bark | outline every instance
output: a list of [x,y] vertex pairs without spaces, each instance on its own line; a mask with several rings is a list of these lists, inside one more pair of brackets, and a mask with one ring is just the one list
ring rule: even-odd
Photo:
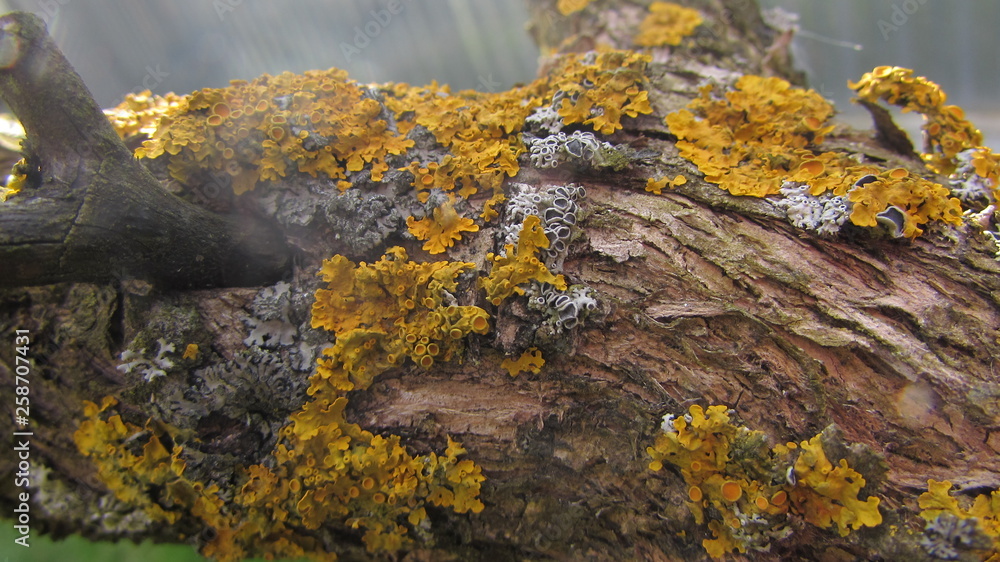
[[[472,339],[464,360],[423,369],[411,364],[383,373],[367,391],[351,393],[347,419],[373,432],[399,434],[410,452],[440,451],[447,435],[462,443],[487,476],[481,497],[487,508],[477,515],[434,512],[434,541],[406,554],[411,559],[534,559],[669,560],[706,558],[700,539],[712,537],[687,511],[687,487],[677,471],[650,472],[646,447],[653,443],[664,413],[683,414],[691,403],[729,405],[744,426],[765,431],[771,443],[801,441],[836,423],[844,443],[863,443],[885,460],[868,466],[869,492],[882,498],[883,525],[842,536],[803,524],[765,553],[750,553],[745,559],[923,559],[916,499],[929,478],[953,481],[969,494],[995,489],[1000,478],[1000,390],[995,358],[1000,354],[1000,266],[984,236],[973,226],[931,228],[915,241],[868,236],[821,238],[795,228],[765,199],[735,197],[699,179],[657,197],[642,190],[653,171],[701,177],[679,156],[661,118],[694,98],[701,78],[739,73],[775,74],[791,78],[782,34],[764,25],[755,2],[708,0],[692,3],[707,18],[690,49],[655,50],[649,91],[657,115],[631,120],[613,139],[660,154],[649,166],[585,174],[524,168],[514,180],[534,185],[574,181],[586,186],[581,238],[572,244],[563,273],[596,291],[600,307],[582,327],[555,338],[536,330],[538,317],[516,298],[492,310],[494,331]],[[125,419],[140,426],[151,416],[192,430],[187,473],[239,483],[241,468],[266,459],[287,416],[306,400],[301,383],[312,370],[312,357],[332,336],[309,328],[309,310],[320,260],[335,252],[372,260],[372,251],[351,252],[350,233],[282,210],[312,196],[319,183],[300,179],[247,195],[260,205],[277,205],[284,235],[299,255],[279,322],[294,335],[294,347],[268,339],[247,352],[249,332],[276,318],[261,313],[276,300],[267,287],[164,291],[159,277],[117,284],[79,282],[3,289],[0,297],[2,333],[24,328],[31,333],[32,470],[46,476],[32,491],[32,529],[60,536],[76,531],[92,537],[208,542],[193,521],[133,529],[107,522],[128,517],[127,507],[107,500],[108,492],[70,438],[82,415],[80,403],[113,393]],[[192,377],[170,374],[152,386],[118,368],[121,350],[144,348],[155,356],[159,337],[174,344],[197,343],[215,363],[272,364],[287,393],[260,398],[235,382],[216,391],[238,405],[212,411],[189,404],[178,415],[167,398],[196,385]],[[582,50],[597,42],[626,47],[644,10],[628,3],[612,9],[603,2],[565,18],[554,15],[554,2],[534,2],[532,28],[541,45]],[[869,134],[840,129],[829,144],[897,164],[918,165],[910,153],[894,154]],[[547,361],[541,372],[512,378],[499,364],[505,355],[532,345],[542,347]],[[76,160],[64,185],[114,184],[126,155],[95,170]],[[458,245],[448,258],[483,263],[493,246],[495,224]],[[358,535],[336,530],[336,550],[348,558],[366,556]],[[34,150],[41,161],[63,161],[74,150],[51,139]],[[14,385],[14,344],[0,349],[0,383]],[[13,477],[4,477],[0,493],[7,513],[17,504]],[[486,305],[480,291],[468,284],[456,295],[462,304]],[[23,198],[41,212],[47,190],[64,193],[54,182]],[[15,473],[13,454],[0,457],[0,473]],[[417,242],[401,240],[411,256],[422,256]],[[110,138],[96,119],[86,130]],[[94,216],[117,222],[116,213],[93,210]],[[68,279],[49,272],[46,282]],[[175,235],[194,235],[187,225]]]

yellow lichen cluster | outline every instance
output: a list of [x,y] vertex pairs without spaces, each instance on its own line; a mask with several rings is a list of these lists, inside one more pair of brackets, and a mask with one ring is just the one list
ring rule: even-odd
[[359,171],[370,164],[372,180],[379,181],[388,167],[386,157],[404,153],[414,142],[390,128],[381,115],[382,105],[366,89],[349,80],[345,71],[333,69],[327,71],[311,71],[298,75],[286,73],[277,76],[263,75],[252,81],[233,81],[228,88],[199,90],[183,98],[161,116],[154,131],[136,152],[137,157],[155,158],[168,153],[170,175],[185,183],[195,172],[205,169],[224,171],[233,177],[233,191],[238,194],[251,190],[259,180],[275,180],[286,175],[290,166],[315,177],[319,171],[334,179],[345,178],[348,171]]
[[983,139],[981,132],[968,120],[960,107],[946,104],[947,96],[940,86],[924,77],[913,76],[913,70],[899,67],[881,66],[863,75],[858,82],[849,82],[848,86],[857,92],[860,99],[873,103],[882,100],[901,107],[903,112],[914,111],[923,115],[926,121],[922,127],[924,134],[924,151],[921,155],[927,167],[936,173],[947,175],[954,173],[958,164],[957,155],[965,150],[974,149],[975,155],[972,160],[977,175],[986,179],[993,190],[995,200],[1000,200],[1000,156],[982,145]]
[[[496,217],[495,206],[503,201],[502,184],[505,177],[512,177],[519,171],[518,156],[526,150],[520,136],[526,118],[539,106],[555,103],[565,125],[585,124],[606,135],[620,129],[622,117],[650,113],[643,70],[649,57],[623,50],[586,54],[561,55],[550,74],[527,85],[496,93],[465,91],[453,94],[447,86],[414,87],[404,84],[365,87],[347,79],[346,72],[338,69],[260,77],[252,81],[234,81],[228,88],[199,90],[185,97],[133,95],[108,114],[122,135],[140,135],[148,137],[136,151],[138,158],[167,158],[170,175],[184,184],[205,180],[204,171],[229,174],[236,195],[252,190],[259,181],[276,180],[295,172],[327,176],[342,191],[353,187],[348,174],[368,169],[373,182],[381,181],[393,155],[404,156],[424,129],[448,152],[432,161],[414,161],[399,169],[411,171],[417,198],[424,203],[434,188],[450,195],[452,204],[484,191],[491,194],[480,215],[485,221]],[[464,218],[459,221],[448,208],[427,218],[411,221],[411,231],[426,238],[429,248],[447,248],[465,232],[474,231]]]
[[563,96],[557,109],[565,125],[581,123],[589,126],[601,134],[611,134],[622,128],[621,119],[625,116],[631,117],[652,113],[647,91],[642,87],[646,81],[644,73],[646,64],[650,59],[647,55],[626,51],[615,51],[611,50],[589,55],[569,54],[559,58],[550,74],[554,78],[549,87],[548,96],[561,91]]
[[462,339],[471,332],[482,334],[489,330],[488,314],[479,307],[453,305],[451,293],[457,287],[456,276],[475,267],[472,263],[450,262],[419,263],[408,261],[405,251],[399,247],[389,248],[383,258],[372,264],[356,264],[339,255],[324,261],[320,273],[327,287],[318,289],[312,311],[312,327],[336,332],[337,341],[323,352],[313,386],[322,380],[338,392],[367,388],[373,378],[387,369],[402,364],[407,357],[426,369],[436,361],[449,361],[462,347]]
[[982,145],[982,133],[965,119],[964,112],[959,106],[945,104],[947,96],[937,84],[923,77],[915,77],[912,70],[900,67],[880,66],[863,75],[858,82],[848,82],[848,86],[857,92],[860,98],[876,104],[880,99],[901,107],[904,112],[913,111],[923,114],[926,120],[923,128],[925,135],[925,152],[922,156],[929,168],[938,173],[951,174],[955,169],[955,157],[961,151]]
[[[230,526],[232,518],[227,515],[217,486],[190,480],[183,475],[187,464],[181,459],[182,447],[174,442],[177,431],[151,420],[142,428],[123,421],[119,414],[113,414],[108,410],[118,403],[113,397],[105,397],[99,405],[89,401],[84,402],[84,419],[73,436],[74,441],[82,454],[93,459],[97,467],[98,475],[115,497],[145,515],[150,523],[174,523],[184,515],[198,517],[208,528],[219,529]],[[151,488],[161,489],[160,497],[155,499],[148,494]],[[172,443],[170,451],[164,443]]]
[[0,202],[6,202],[8,198],[17,194],[21,191],[29,179],[26,172],[28,166],[25,159],[21,157],[13,166],[5,186],[0,187]]
[[1000,562],[1000,489],[992,491],[989,495],[979,494],[968,508],[962,507],[957,499],[949,494],[953,483],[945,481],[928,480],[928,491],[919,496],[918,505],[921,509],[920,516],[929,523],[934,521],[943,514],[947,514],[961,521],[972,521],[978,530],[992,541],[992,547],[981,552],[983,561],[992,562]]
[[368,552],[395,552],[429,532],[426,505],[448,507],[459,513],[480,512],[484,506],[478,499],[482,476],[480,467],[469,460],[459,458],[466,450],[449,438],[445,454],[409,455],[396,435],[375,435],[344,419],[345,396],[333,398],[330,390],[322,389],[298,412],[292,415],[291,424],[283,428],[275,454],[276,466],[256,465],[247,468],[248,478],[235,501],[246,509],[238,538],[247,535],[243,528],[266,535],[286,528],[303,529],[302,537],[321,527],[336,524],[347,530],[361,529]]
[[561,15],[566,16],[584,9],[592,0],[558,0],[557,4],[557,8]]
[[512,377],[516,376],[522,372],[529,371],[536,374],[540,372],[541,367],[546,363],[540,350],[534,347],[527,350],[515,360],[506,357],[501,363],[501,367],[507,370]]
[[[950,196],[948,189],[901,169],[884,170],[875,166],[859,164],[845,153],[821,152],[817,147],[834,127],[827,123],[833,109],[818,93],[793,87],[785,80],[747,75],[738,80],[733,90],[720,97],[713,96],[714,87],[708,86],[685,109],[666,115],[665,122],[680,140],[676,143],[681,156],[695,163],[706,179],[733,194],[762,197],[777,194],[785,181],[808,183],[812,195],[817,196],[828,192],[840,196],[847,195],[854,204],[850,218],[852,223],[861,226],[874,226],[876,216],[891,206],[897,206],[904,215],[903,235],[913,237],[922,233],[921,225],[936,220],[959,225],[962,211],[959,199]],[[879,179],[855,189],[855,182],[870,174]]]
[[458,215],[451,201],[447,201],[433,210],[432,216],[417,221],[413,216],[407,219],[408,230],[419,240],[426,241],[422,248],[432,254],[438,254],[443,253],[457,241],[461,239],[461,232],[477,232],[479,228],[472,219],[462,217]]
[[669,2],[656,1],[649,5],[649,13],[641,23],[639,32],[633,41],[638,45],[648,47],[655,47],[667,45],[674,46],[679,45],[682,39],[692,34],[703,21],[699,11]]
[[524,294],[524,289],[519,286],[532,280],[550,284],[560,291],[566,291],[567,285],[562,275],[553,275],[537,256],[538,250],[548,248],[549,241],[541,224],[540,218],[530,214],[523,222],[517,245],[509,244],[505,245],[505,255],[499,256],[489,252],[486,260],[492,264],[489,276],[479,278],[479,285],[486,290],[488,301],[497,307],[505,299],[514,294]]
[[701,542],[710,555],[717,558],[735,550],[744,553],[747,549],[766,548],[770,540],[786,536],[791,532],[787,526],[788,514],[794,514],[821,528],[836,527],[842,536],[852,529],[880,524],[879,499],[873,496],[862,502],[856,496],[866,481],[842,459],[835,465],[828,459],[818,436],[798,444],[779,445],[768,451],[762,433],[731,424],[726,406],[711,406],[707,410],[694,404],[686,417],[665,418],[662,432],[647,451],[652,458],[649,469],[660,470],[666,462],[675,465],[680,471],[688,487],[689,506],[698,524],[703,524],[709,514],[720,514],[721,518],[707,521],[713,538]]
[[661,195],[664,188],[673,188],[685,184],[687,180],[687,178],[679,173],[674,179],[670,180],[666,177],[663,177],[659,179],[647,178],[645,190],[656,195]]
[[142,92],[126,94],[125,99],[117,107],[105,110],[105,114],[122,139],[129,139],[136,136],[151,137],[156,130],[160,117],[165,114],[176,111],[185,99],[171,92],[161,96],[152,94],[148,89]]

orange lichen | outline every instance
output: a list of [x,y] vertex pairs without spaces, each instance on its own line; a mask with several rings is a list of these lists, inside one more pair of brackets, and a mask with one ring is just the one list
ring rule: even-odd
[[818,436],[801,443],[802,453],[791,467],[797,477],[793,482],[761,479],[762,474],[786,473],[780,467],[790,462],[789,451],[800,448],[795,444],[777,445],[768,452],[762,433],[732,424],[725,406],[712,406],[706,410],[694,404],[685,417],[666,417],[655,444],[646,450],[653,460],[649,463],[650,470],[661,470],[665,461],[677,466],[688,487],[689,508],[698,524],[703,524],[711,513],[719,514],[722,519],[710,519],[707,523],[713,538],[701,542],[711,557],[718,558],[734,550],[744,553],[749,549],[765,549],[770,541],[785,536],[792,531],[787,525],[789,515],[794,514],[819,527],[826,528],[835,524],[842,535],[861,526],[874,526],[881,523],[878,498],[870,497],[865,501],[857,500],[857,494],[864,485],[864,479],[842,459],[835,468],[827,458]]
[[[827,123],[833,108],[815,92],[794,88],[781,79],[743,76],[723,98],[714,97],[712,88],[707,86],[687,108],[668,115],[665,122],[680,139],[677,144],[682,156],[695,163],[708,180],[733,194],[763,197],[777,194],[785,181],[807,183],[811,195],[818,196],[828,192],[838,196],[847,196],[852,203],[851,223],[860,226],[875,226],[879,214],[894,206],[903,214],[902,234],[912,238],[924,232],[920,226],[934,220],[959,225],[962,208],[958,199],[951,197],[948,189],[901,169],[886,170],[858,163],[845,154],[818,151],[818,146],[833,127]],[[870,175],[878,179],[856,187],[855,182]]]
[[340,392],[367,388],[373,378],[387,369],[402,364],[407,357],[424,366],[426,358],[447,362],[462,349],[461,338],[472,332],[483,334],[488,330],[488,314],[478,307],[452,305],[449,294],[457,288],[457,275],[474,267],[473,263],[453,262],[417,263],[408,261],[405,251],[399,247],[389,248],[384,257],[373,264],[356,264],[339,255],[324,261],[319,273],[328,287],[317,289],[311,326],[336,332],[337,342],[323,352],[316,376]]
[[537,374],[545,363],[541,351],[534,347],[528,349],[515,360],[506,357],[501,363],[501,367],[507,370],[512,377],[514,377],[523,372],[528,371]]
[[300,75],[285,73],[278,76],[264,75],[252,81],[233,81],[228,88],[200,90],[182,99],[161,115],[156,129],[136,152],[137,157],[155,158],[165,153],[170,155],[170,174],[183,183],[195,172],[205,168],[224,171],[234,178],[234,192],[241,193],[253,188],[257,181],[277,179],[286,175],[290,165],[315,177],[320,172],[333,179],[346,178],[346,172],[358,171],[370,164],[372,180],[379,181],[388,167],[385,161],[388,155],[401,154],[414,143],[391,129],[381,115],[382,105],[367,95],[367,90],[348,79],[345,71],[332,69],[328,71],[309,71]]
[[945,104],[947,97],[939,85],[923,77],[915,77],[912,70],[900,67],[880,66],[862,76],[857,83],[848,81],[848,86],[858,93],[859,98],[875,104],[880,99],[901,107],[904,112],[915,111],[924,115],[926,122],[923,126],[925,147],[923,157],[929,168],[938,173],[947,174],[954,172],[956,163],[955,157],[960,151],[981,146],[983,140],[981,132],[965,119],[963,110],[957,106]]
[[902,235],[911,238],[920,235],[923,231],[919,226],[936,219],[956,226],[962,223],[962,208],[959,198],[950,197],[950,191],[941,185],[910,174],[907,170],[898,168],[878,173],[875,180],[853,188],[847,194],[848,198],[853,204],[850,217],[853,224],[872,227],[877,225],[878,215],[893,206],[902,211],[904,218]]
[[[784,181],[796,179],[793,171],[798,170],[811,180],[815,180],[815,163],[801,169],[802,162],[817,157],[809,148],[819,144],[832,127],[825,124],[834,110],[818,93],[793,87],[785,80],[747,75],[737,81],[734,89],[721,98],[715,97],[711,85],[703,88],[700,96],[683,109],[666,116],[665,121],[672,133],[680,139],[677,143],[681,156],[695,163],[706,179],[735,195],[763,196],[776,194]],[[847,176],[846,161],[827,152],[820,156],[826,177],[839,177],[835,184],[813,189],[814,194],[840,186],[845,190],[853,182]],[[856,170],[853,175],[860,176],[862,170]]]
[[692,34],[703,21],[699,11],[669,2],[656,1],[649,5],[649,13],[641,23],[639,33],[634,40],[635,44],[647,47],[654,47],[668,45],[674,46],[679,45],[682,39]]
[[173,93],[168,93],[162,96],[153,96],[149,90],[126,94],[125,99],[117,106],[104,112],[121,138],[126,139],[141,135],[147,137],[151,136],[156,129],[161,116],[177,110],[184,98]]
[[25,159],[21,157],[13,166],[9,177],[5,186],[0,187],[0,202],[5,202],[11,197],[19,193],[26,184],[28,180],[27,169],[28,165]]
[[663,177],[659,179],[647,178],[645,190],[656,195],[661,195],[663,188],[673,188],[685,184],[687,180],[687,178],[679,173],[673,180]]
[[[199,518],[207,527],[220,528],[228,526],[232,520],[229,514],[223,509],[218,486],[207,486],[184,476],[186,464],[181,455],[183,448],[176,444],[177,430],[149,419],[144,429],[123,421],[120,415],[109,412],[118,402],[111,396],[104,398],[100,405],[88,401],[84,402],[84,419],[73,435],[73,439],[81,453],[95,461],[99,478],[117,498],[145,515],[151,523],[175,523],[185,514]],[[148,494],[151,487],[163,490],[157,499]],[[171,450],[167,450],[165,443],[174,443]]]
[[532,281],[551,284],[560,291],[566,291],[567,285],[562,275],[553,275],[537,256],[538,250],[548,248],[549,244],[539,217],[530,214],[524,221],[516,246],[512,244],[505,245],[505,255],[499,256],[489,252],[486,260],[492,264],[489,276],[479,278],[479,285],[486,290],[488,300],[496,306],[513,294],[524,294],[524,289],[519,285]]
[[419,240],[426,240],[422,248],[432,254],[444,253],[446,249],[462,238],[461,232],[475,232],[479,231],[479,226],[474,224],[474,220],[459,216],[451,201],[447,201],[433,210],[433,216],[418,220],[413,217],[407,218],[407,225],[410,232]]
[[557,5],[557,9],[561,15],[566,16],[584,9],[589,4],[591,0],[558,0]]
[[[931,524],[943,515],[952,517],[960,521],[969,521],[989,540],[986,544],[992,543],[990,548],[976,548],[977,545],[966,545],[968,549],[977,551],[981,559],[990,562],[1000,562],[1000,489],[978,495],[969,507],[963,507],[956,498],[949,493],[953,484],[948,481],[937,481],[930,479],[928,483],[928,491],[921,494],[918,499],[918,505],[921,509],[920,516]],[[953,547],[958,545],[951,544],[947,546]]]
[[622,128],[621,120],[623,116],[635,117],[639,115],[652,113],[647,91],[641,87],[646,83],[645,65],[651,58],[642,54],[626,51],[605,51],[586,55],[565,55],[557,61],[550,75],[557,77],[549,89],[563,93],[558,110],[565,126],[580,123],[588,125],[601,134],[610,134]]
[[199,345],[191,343],[187,345],[182,355],[182,359],[192,360],[197,359],[199,351]]

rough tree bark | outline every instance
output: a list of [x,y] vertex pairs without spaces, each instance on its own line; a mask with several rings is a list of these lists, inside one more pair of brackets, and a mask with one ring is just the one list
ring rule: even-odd
[[[571,281],[594,289],[600,306],[582,327],[547,342],[535,337],[526,303],[515,298],[492,310],[494,330],[472,339],[463,362],[442,363],[427,371],[410,363],[382,374],[367,391],[352,393],[346,417],[371,432],[398,434],[413,453],[441,449],[447,435],[461,442],[486,476],[481,514],[433,513],[434,540],[410,552],[411,559],[701,559],[707,531],[687,510],[688,489],[676,471],[650,472],[646,447],[654,442],[664,413],[683,414],[691,404],[725,404],[746,426],[764,431],[771,442],[801,441],[836,423],[847,443],[861,443],[883,456],[885,472],[869,471],[870,493],[882,498],[883,525],[842,536],[806,525],[746,559],[919,559],[928,555],[920,548],[916,499],[929,478],[952,481],[970,495],[996,488],[1000,480],[1000,383],[995,362],[1000,350],[1000,266],[980,232],[970,226],[933,228],[916,240],[814,236],[794,227],[765,199],[735,197],[702,180],[691,164],[680,158],[661,118],[695,98],[701,80],[757,73],[796,79],[787,63],[787,37],[766,25],[752,0],[690,1],[706,19],[685,49],[655,49],[647,72],[654,114],[629,120],[612,141],[656,151],[652,167],[611,172],[522,169],[514,180],[530,184],[578,182],[586,187],[580,238],[572,246],[562,271]],[[0,349],[0,383],[14,386],[14,329],[30,331],[32,519],[34,533],[206,543],[212,539],[194,521],[130,528],[128,506],[111,500],[91,461],[79,453],[71,435],[83,417],[81,401],[115,395],[124,419],[137,425],[166,415],[163,395],[186,385],[204,392],[192,377],[177,376],[151,391],[138,373],[118,369],[122,350],[145,348],[151,358],[164,343],[197,343],[218,362],[262,362],[246,354],[248,336],[276,316],[259,315],[267,287],[173,291],[159,276],[142,277],[152,259],[167,259],[199,242],[175,243],[173,236],[201,239],[200,229],[169,225],[156,258],[137,251],[128,256],[126,280],[108,284],[106,255],[96,278],[85,271],[93,256],[81,254],[67,267],[60,244],[73,241],[18,217],[35,217],[68,186],[149,189],[123,177],[147,174],[114,145],[88,153],[110,159],[100,167],[73,148],[78,134],[107,139],[115,133],[91,115],[83,132],[51,127],[48,100],[24,109],[16,104],[17,86],[34,83],[15,75],[17,64],[4,71],[0,89],[26,126],[35,159],[61,170],[48,185],[22,193],[16,207],[0,209],[0,231],[8,248],[33,235],[32,260],[63,264],[36,277],[20,267],[0,294],[0,325],[8,343]],[[220,407],[188,421],[187,472],[240,483],[241,467],[260,461],[276,443],[274,434],[305,400],[302,383],[288,382],[287,395],[247,399],[240,418]],[[298,345],[323,346],[331,337],[307,326],[319,260],[338,252],[357,260],[378,258],[384,247],[352,253],[348,233],[317,222],[285,220],[282,233],[301,258],[287,278],[291,288],[281,317]],[[554,1],[533,2],[532,31],[544,49],[585,51],[600,43],[629,48],[644,6],[600,2],[567,17],[557,14]],[[921,163],[878,144],[872,134],[838,129],[829,145],[913,168]],[[261,205],[291,205],[332,187],[301,177],[269,192],[261,187],[248,196]],[[504,354],[530,345],[542,347],[546,362],[540,373],[512,377],[499,366]],[[448,257],[476,263],[482,271],[497,228],[488,224]],[[268,360],[302,382],[312,370],[312,360],[272,341]],[[18,504],[15,455],[0,456],[0,496],[7,514]],[[686,173],[688,184],[656,196],[641,189],[652,169]],[[57,212],[74,216],[81,203],[102,220],[115,221],[118,213],[95,194]],[[359,535],[335,530],[341,556],[366,557]],[[474,285],[455,293],[461,303],[488,306]],[[422,256],[418,242],[399,239],[411,256]]]

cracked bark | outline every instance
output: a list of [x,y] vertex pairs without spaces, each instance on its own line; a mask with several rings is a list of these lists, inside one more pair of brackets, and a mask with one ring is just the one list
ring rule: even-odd
[[[919,240],[818,238],[792,227],[764,200],[734,197],[698,179],[658,197],[641,191],[648,170],[584,176],[524,170],[516,180],[530,183],[578,181],[587,187],[583,233],[566,261],[565,274],[599,292],[602,312],[582,329],[549,346],[542,374],[513,379],[500,367],[500,352],[524,344],[527,309],[516,300],[495,311],[496,333],[476,340],[464,362],[436,366],[429,372],[410,366],[384,373],[368,391],[352,394],[348,417],[371,431],[400,433],[410,451],[438,450],[446,434],[460,440],[487,476],[482,498],[488,508],[477,516],[435,513],[436,545],[414,553],[413,558],[655,560],[704,559],[700,540],[711,535],[689,515],[683,479],[672,471],[649,472],[645,447],[653,442],[663,413],[681,413],[692,403],[729,405],[747,427],[766,431],[771,443],[806,439],[835,422],[847,441],[862,443],[884,456],[889,470],[875,494],[882,497],[883,526],[842,537],[807,526],[750,559],[917,559],[925,555],[913,537],[888,534],[890,524],[917,531],[916,498],[928,478],[952,480],[969,494],[995,488],[1000,480],[1000,394],[996,358],[1000,353],[1000,269],[982,235],[972,227],[931,229]],[[137,424],[152,414],[148,395],[129,395],[134,382],[115,369],[117,355],[137,333],[170,317],[166,310],[190,310],[221,356],[231,358],[243,348],[244,311],[255,296],[254,289],[218,289],[161,294],[138,286],[64,285],[3,290],[0,324],[5,334],[18,327],[32,330],[39,376],[32,381],[33,403],[39,406],[34,455],[85,507],[105,492],[89,461],[79,456],[69,437],[80,416],[80,400],[118,394]],[[651,98],[659,116],[685,105],[704,76],[767,72],[788,76],[771,49],[779,36],[763,26],[753,2],[709,0],[694,3],[707,18],[690,56],[660,56],[651,69]],[[597,41],[623,46],[642,9],[626,3],[616,10],[588,10],[568,18],[553,18],[554,2],[538,2],[533,27],[542,44],[575,48]],[[615,140],[659,150],[658,168],[700,177],[678,155],[659,117],[631,121]],[[105,538],[83,507],[56,514],[39,513],[35,529]],[[830,144],[905,164],[909,155],[892,154],[869,134],[843,132]],[[450,257],[482,263],[494,232],[486,227]],[[175,527],[159,526],[119,536],[179,541]],[[306,293],[319,263],[312,259],[296,268],[293,285]],[[0,384],[13,384],[12,349],[0,348]],[[322,240],[298,237],[303,255],[318,255]],[[65,190],[53,183],[37,190],[58,205]],[[4,478],[0,495],[7,510],[13,500],[12,478]],[[343,554],[364,556],[359,541],[337,545]],[[0,473],[13,473],[12,454],[0,457]],[[458,296],[465,304],[481,298],[471,289]],[[234,438],[259,428],[235,426]],[[42,198],[25,192],[25,202]]]

